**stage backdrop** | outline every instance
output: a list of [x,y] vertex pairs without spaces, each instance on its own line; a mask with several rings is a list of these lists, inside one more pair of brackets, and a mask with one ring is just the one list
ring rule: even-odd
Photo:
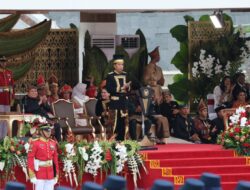
[[16,92],[26,92],[27,86],[32,83],[36,83],[37,76],[40,74],[44,75],[44,76],[47,81],[52,73],[57,76],[59,81],[59,85],[66,83],[71,85],[75,85],[78,81],[78,33],[76,29],[51,29],[49,33],[45,39],[41,42],[39,46],[32,50],[23,54],[24,55],[18,55],[17,59],[13,58],[13,59],[9,61],[17,61],[22,57],[21,59],[34,60],[31,69],[23,77],[16,81]]

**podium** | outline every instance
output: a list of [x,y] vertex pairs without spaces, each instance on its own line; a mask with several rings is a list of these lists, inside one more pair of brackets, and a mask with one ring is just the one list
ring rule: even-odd
[[[6,121],[7,123],[7,135],[10,137],[12,137],[12,130],[13,122],[16,121],[23,121],[27,119],[28,118],[35,118],[36,116],[37,115],[29,114],[23,114],[16,112],[0,112],[0,121]],[[18,133],[20,133],[20,128],[22,127],[18,126],[19,130],[18,129]]]

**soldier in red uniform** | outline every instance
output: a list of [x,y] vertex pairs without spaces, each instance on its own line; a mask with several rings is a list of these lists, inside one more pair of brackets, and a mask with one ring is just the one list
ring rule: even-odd
[[59,174],[58,156],[57,149],[57,142],[51,139],[51,137],[50,139],[52,126],[46,123],[47,124],[41,124],[39,127],[40,135],[41,135],[38,139],[33,139],[30,145],[30,146],[27,158],[28,164],[28,169],[31,182],[35,185],[35,190],[53,190],[54,186],[57,182]]
[[6,69],[6,59],[4,56],[0,58],[0,112],[10,112],[10,110],[11,104],[14,99],[14,91],[13,86],[14,88],[14,82],[13,78],[12,71]]

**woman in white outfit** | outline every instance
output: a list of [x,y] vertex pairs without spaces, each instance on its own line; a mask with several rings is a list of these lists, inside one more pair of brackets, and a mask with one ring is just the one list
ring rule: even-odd
[[89,98],[86,94],[85,96],[86,91],[86,87],[87,85],[83,83],[78,83],[73,89],[72,96],[72,100],[74,104],[74,108],[76,109],[78,114],[84,114],[86,113],[85,104],[89,99]]
[[230,77],[229,76],[225,76],[222,80],[220,84],[215,87],[213,91],[214,97],[214,108],[216,108],[220,105],[222,104],[226,104],[232,101],[232,91],[234,86],[233,85]]

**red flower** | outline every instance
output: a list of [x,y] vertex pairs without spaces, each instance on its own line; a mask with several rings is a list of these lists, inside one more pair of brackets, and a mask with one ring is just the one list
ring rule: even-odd
[[111,149],[107,149],[105,157],[106,160],[108,161],[112,160],[112,156],[110,150]]
[[247,116],[246,112],[241,112],[240,115],[242,117],[247,117]]
[[237,127],[236,127],[234,131],[236,132],[234,133],[240,133],[241,132],[241,128]]
[[229,133],[230,138],[231,137],[234,137],[234,133],[230,132],[232,133]]
[[250,147],[250,144],[248,143],[243,143],[242,146],[246,147]]

